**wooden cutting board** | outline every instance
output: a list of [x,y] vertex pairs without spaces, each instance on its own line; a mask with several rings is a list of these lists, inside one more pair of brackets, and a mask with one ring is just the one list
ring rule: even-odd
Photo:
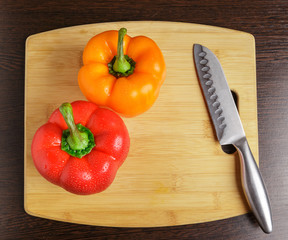
[[[227,218],[243,214],[249,211],[241,186],[239,157],[237,153],[229,154],[224,153],[216,139],[195,71],[192,55],[192,47],[194,43],[200,43],[214,51],[222,65],[231,89],[238,95],[239,112],[253,153],[258,163],[258,140],[255,57],[255,41],[252,35],[238,31],[216,27],[186,23],[141,21],[139,22],[119,22],[84,25],[54,30],[30,36],[26,42],[25,110],[25,209],[28,214],[45,218],[70,222],[94,225],[124,227],[148,227],[190,224]],[[77,85],[77,75],[82,63],[82,52],[88,40],[94,35],[107,30],[118,30],[122,27],[126,27],[130,36],[144,35],[153,39],[163,52],[167,67],[167,76],[158,99],[151,109],[142,115],[124,120],[130,133],[131,145],[129,156],[119,170],[113,184],[104,192],[88,196],[80,196],[69,193],[43,179],[33,165],[30,149],[33,136],[38,127],[45,123],[52,112],[64,102],[85,99]]]

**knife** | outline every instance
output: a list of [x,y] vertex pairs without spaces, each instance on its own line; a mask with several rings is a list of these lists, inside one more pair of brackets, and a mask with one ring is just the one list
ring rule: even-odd
[[214,53],[207,48],[199,44],[194,44],[193,50],[194,54],[194,61],[200,83],[216,133],[218,139],[221,145],[233,144],[239,153],[241,164],[241,176],[242,186],[248,203],[260,226],[265,233],[272,233],[272,219],[270,203],[265,185],[251,151],[247,141],[243,127],[229,87],[220,63]]

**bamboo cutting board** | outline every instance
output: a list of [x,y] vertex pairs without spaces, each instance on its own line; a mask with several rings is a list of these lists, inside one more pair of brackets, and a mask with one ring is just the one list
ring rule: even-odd
[[[216,139],[195,71],[192,54],[193,43],[199,43],[211,49],[218,57],[222,65],[231,89],[237,94],[239,111],[248,140],[256,161],[258,162],[258,140],[255,57],[255,42],[253,36],[247,33],[216,27],[185,23],[144,21],[142,22],[123,22],[105,23],[77,26],[50,31],[30,36],[26,42],[25,109],[25,209],[28,214],[56,220],[93,225],[124,227],[148,227],[190,224],[227,218],[243,214],[249,211],[241,186],[239,157],[237,153],[229,154],[224,153]],[[126,27],[130,36],[144,35],[153,39],[163,52],[167,68],[167,76],[158,99],[151,109],[142,115],[124,120],[130,133],[131,145],[129,156],[119,170],[113,184],[104,192],[88,196],[80,196],[69,193],[43,179],[33,165],[30,149],[33,136],[38,127],[45,123],[52,112],[64,102],[85,99],[77,85],[77,75],[82,63],[81,57],[85,45],[92,36],[106,30],[118,30],[122,27]]]

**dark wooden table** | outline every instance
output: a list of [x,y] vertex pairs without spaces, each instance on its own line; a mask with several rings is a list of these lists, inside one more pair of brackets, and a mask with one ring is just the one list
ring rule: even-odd
[[[99,1],[68,1],[54,0],[50,1],[24,0],[0,0],[0,127],[1,131],[0,140],[1,151],[0,172],[0,239],[144,239],[262,239],[271,239],[280,240],[288,239],[288,149],[287,145],[288,133],[288,2],[284,0],[231,1],[227,0],[212,1],[206,0],[199,1],[179,0],[166,1],[162,0],[153,1],[145,0],[133,1],[113,0]],[[100,227],[72,224],[33,217],[25,213],[23,205],[24,153],[24,95],[25,41],[29,35],[49,30],[65,27],[84,24],[117,21],[132,21],[135,20],[177,21],[218,26],[249,32],[255,36],[256,42],[258,102],[260,168],[270,194],[274,223],[274,232],[269,235],[264,234],[258,226],[252,214],[246,214],[238,217],[207,223],[172,227],[150,228],[116,228]]]

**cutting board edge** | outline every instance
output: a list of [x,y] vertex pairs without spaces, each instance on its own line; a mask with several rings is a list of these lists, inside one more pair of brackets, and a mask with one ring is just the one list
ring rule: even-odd
[[26,203],[27,200],[25,195],[24,200],[24,209],[27,214],[31,216],[56,221],[69,223],[83,225],[91,226],[104,227],[109,227],[130,228],[152,228],[167,227],[180,226],[197,224],[206,223],[222,220],[228,219],[241,216],[250,213],[250,211],[233,215],[229,216],[221,217],[216,217],[208,220],[190,221],[173,224],[161,224],[157,225],[153,224],[149,225],[149,224],[145,225],[141,225],[133,224],[129,225],[129,224],[125,225],[119,224],[112,224],[114,223],[108,224],[94,223],[92,224],[91,222],[87,221],[87,222],[80,220],[79,221],[75,220],[75,221],[67,219],[65,220],[62,218],[58,218],[56,217],[39,214],[29,210]]
[[[122,25],[129,24],[138,23],[145,24],[149,23],[150,24],[156,23],[161,24],[168,24],[166,23],[178,25],[179,24],[183,25],[184,24],[191,27],[196,26],[200,27],[213,29],[218,30],[220,30],[224,32],[234,32],[236,33],[245,35],[252,39],[255,44],[255,38],[253,34],[243,31],[224,27],[216,26],[205,24],[192,23],[186,22],[166,21],[156,21],[144,20],[140,20],[138,21],[122,21],[106,22],[92,23],[80,25],[66,26],[68,27],[59,28],[45,31],[37,33],[30,35],[26,38],[26,50],[28,44],[30,40],[31,39],[38,36],[48,34],[46,33],[51,33],[59,31],[71,30],[73,28],[78,28],[89,27],[95,25],[105,25],[116,24],[114,25],[124,24]],[[106,30],[112,30],[110,29],[106,28],[108,29]],[[217,32],[219,31],[214,31]]]

